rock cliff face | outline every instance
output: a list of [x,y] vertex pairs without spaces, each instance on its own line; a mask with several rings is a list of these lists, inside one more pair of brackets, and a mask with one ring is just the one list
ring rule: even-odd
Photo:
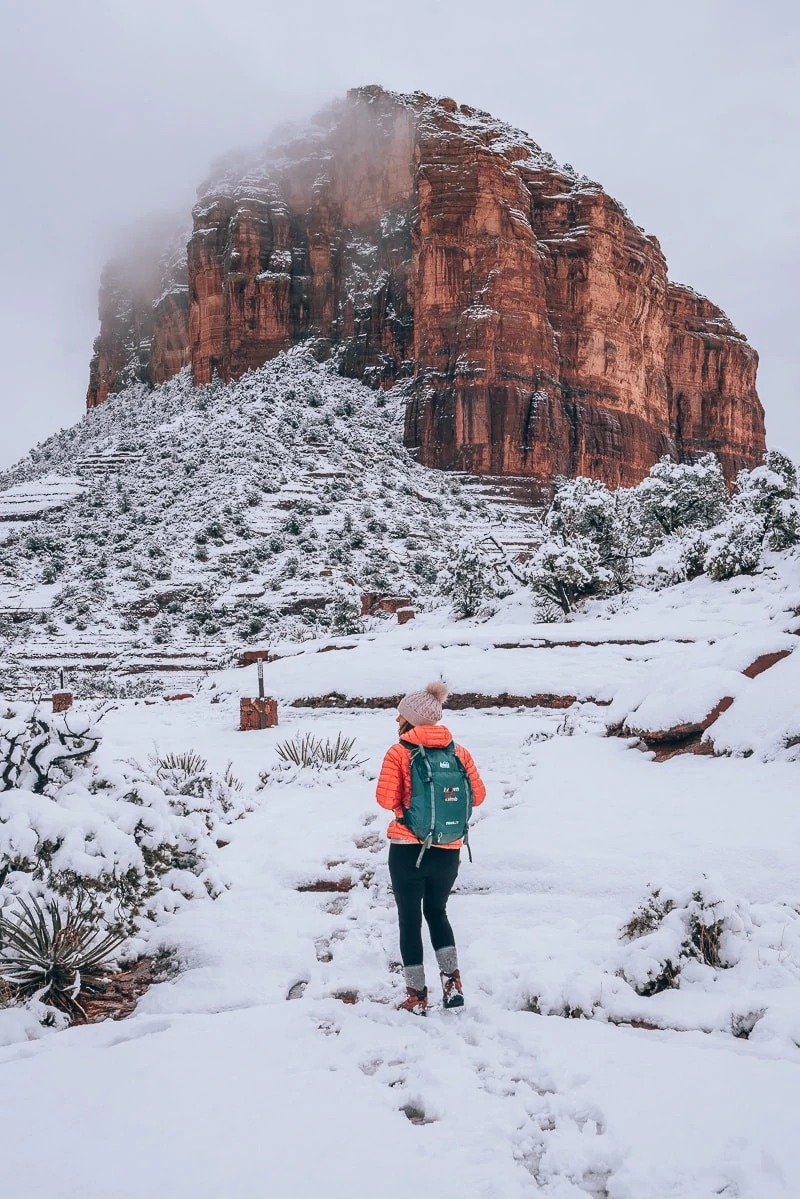
[[764,449],[763,413],[755,388],[757,355],[719,309],[687,288],[669,283],[663,252],[598,185],[557,164],[526,135],[450,99],[398,95],[367,86],[324,112],[304,136],[269,146],[251,163],[223,168],[201,189],[186,252],[167,251],[146,284],[126,285],[122,268],[107,270],[101,289],[101,328],[91,369],[88,405],[95,406],[132,377],[158,384],[190,363],[196,384],[239,376],[296,343],[307,342],[320,356],[336,355],[341,371],[378,387],[407,379],[406,442],[426,465],[487,474],[525,475],[546,483],[555,474],[588,474],[616,486],[636,482],[662,453],[685,459],[714,449],[728,474],[758,464]]
[[99,299],[101,330],[94,347],[86,407],[95,407],[105,401],[110,394],[135,381],[156,384],[170,378],[190,362],[189,343],[189,302],[186,247],[187,231],[166,233],[162,230],[139,231],[125,256],[108,264],[102,275]]

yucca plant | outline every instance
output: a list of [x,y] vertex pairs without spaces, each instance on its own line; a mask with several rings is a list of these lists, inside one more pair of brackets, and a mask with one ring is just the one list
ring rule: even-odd
[[243,791],[243,784],[241,780],[232,773],[232,762],[229,761],[223,776],[224,782],[232,791],[239,792]]
[[208,761],[192,750],[177,754],[173,752],[157,759],[157,773],[159,777],[171,773],[183,776],[188,779],[206,770]]
[[276,753],[283,762],[302,768],[316,768],[322,766],[337,766],[345,768],[354,768],[363,764],[366,759],[356,759],[353,755],[356,738],[344,738],[340,732],[334,742],[327,738],[323,740],[309,733],[284,741],[276,746]]
[[276,752],[279,758],[288,764],[300,767],[313,767],[317,762],[320,743],[310,732],[302,736],[298,736],[280,743],[276,747]]
[[35,997],[71,1016],[86,1015],[80,1001],[81,995],[97,988],[107,976],[110,959],[127,937],[122,932],[103,932],[97,912],[82,898],[64,912],[56,901],[19,898],[21,913],[9,919],[0,914],[0,977],[13,987],[17,998],[28,999]]
[[319,746],[319,760],[326,765],[345,765],[353,767],[363,764],[366,759],[354,759],[353,754],[355,743],[355,738],[343,738],[340,732],[334,743],[327,739],[324,743],[320,741]]

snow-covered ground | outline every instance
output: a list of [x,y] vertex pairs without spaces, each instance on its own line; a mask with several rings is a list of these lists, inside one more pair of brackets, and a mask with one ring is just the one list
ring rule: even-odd
[[[796,729],[796,651],[752,680],[740,673],[756,657],[797,643],[798,560],[788,557],[757,579],[695,582],[594,606],[595,617],[533,628],[512,600],[488,623],[447,624],[435,611],[414,626],[339,641],[356,648],[320,654],[314,642],[266,667],[267,686],[282,699],[279,729],[238,733],[238,695],[255,693],[255,668],[212,674],[195,698],[177,703],[121,701],[105,718],[100,766],[165,751],[199,750],[220,771],[230,759],[256,807],[234,825],[219,859],[230,888],[214,902],[191,903],[157,928],[152,940],[177,949],[183,972],[149,991],[129,1020],[48,1033],[20,1008],[0,1012],[4,1178],[14,1199],[127,1199],[145,1192],[184,1199],[216,1195],[343,1198],[355,1192],[442,1199],[606,1196],[610,1199],[785,1199],[797,1195],[800,1158],[795,1125],[800,1103],[800,921],[798,767],[785,730]],[[471,833],[475,861],[463,863],[451,906],[469,1007],[460,1015],[435,1011],[424,1021],[394,1010],[401,993],[395,915],[386,868],[385,815],[373,802],[374,776],[395,732],[392,711],[291,707],[297,696],[395,694],[441,674],[460,692],[578,695],[567,711],[534,707],[452,711],[445,719],[457,739],[470,747],[489,788]],[[739,691],[724,717],[754,731],[735,756],[680,756],[658,764],[631,739],[605,736],[612,712],[660,694],[673,717],[685,715],[673,682],[682,675]],[[643,984],[680,945],[697,894],[722,921],[721,965],[682,960],[678,985],[647,996]],[[292,774],[277,769],[277,742],[308,730],[319,736],[355,736],[360,770]],[[630,942],[620,932],[655,889],[675,904],[659,928]],[[42,1153],[42,1117],[47,1111],[47,1153]]]
[[[180,972],[150,989],[128,1020],[56,1031],[37,1004],[0,1008],[2,1199],[344,1198],[355,1193],[438,1199],[507,1199],[538,1194],[560,1199],[795,1199],[800,1193],[800,883],[796,864],[800,825],[800,572],[797,483],[787,459],[745,476],[732,502],[713,464],[655,467],[637,499],[579,480],[549,526],[494,485],[420,468],[400,445],[402,394],[374,393],[296,350],[228,385],[194,389],[186,372],[151,392],[135,385],[37,449],[0,479],[1,907],[75,869],[94,883],[115,863],[104,910],[147,875],[149,920],[130,952],[168,950]],[[451,903],[468,1008],[418,1019],[395,1010],[402,986],[382,813],[372,798],[381,757],[395,736],[391,698],[442,677],[453,693],[447,725],[472,752],[489,788]],[[55,682],[61,665],[78,694],[110,698],[94,762],[40,793],[23,744],[34,696]],[[286,736],[355,737],[357,769],[287,771],[275,751]],[[220,669],[245,648],[269,650],[265,685],[281,710],[278,729],[239,733],[239,697],[257,695],[256,667]],[[192,750],[208,761],[208,785],[170,791],[166,757]],[[416,611],[402,627],[391,612],[361,618],[363,592]],[[590,566],[606,598],[561,601]],[[454,620],[467,588],[483,573],[492,584]],[[74,738],[86,699],[53,732]],[[479,564],[453,566],[477,536]],[[558,550],[549,580],[540,577],[550,544]]]

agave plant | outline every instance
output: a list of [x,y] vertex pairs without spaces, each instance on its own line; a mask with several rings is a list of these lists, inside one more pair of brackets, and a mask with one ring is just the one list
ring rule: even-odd
[[81,995],[98,987],[107,976],[110,959],[126,938],[125,933],[102,931],[97,914],[83,899],[63,912],[57,901],[19,898],[20,914],[10,918],[0,915],[0,977],[12,986],[18,998],[28,999],[34,996],[69,1015],[86,1014],[80,1003]]

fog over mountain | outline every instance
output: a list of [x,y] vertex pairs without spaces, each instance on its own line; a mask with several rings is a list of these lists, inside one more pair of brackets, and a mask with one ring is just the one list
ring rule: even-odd
[[6,16],[5,33],[13,53],[0,82],[4,118],[3,259],[0,323],[2,358],[0,466],[12,462],[32,444],[82,416],[92,341],[97,332],[96,295],[102,266],[136,224],[191,207],[196,187],[218,155],[263,141],[277,123],[304,119],[327,100],[362,82],[454,96],[522,127],[560,161],[571,162],[622,200],[637,223],[658,234],[675,277],[714,297],[762,355],[759,379],[770,444],[800,455],[800,429],[795,414],[798,349],[794,327],[796,274],[800,265],[796,146],[800,113],[798,78],[800,22],[788,0],[767,0],[757,12],[740,2],[677,3],[654,12],[628,0],[612,0],[601,9],[588,0],[552,3],[511,0],[501,12],[470,0],[458,6],[411,0],[400,9],[312,3],[302,10],[235,0],[223,8],[201,2],[143,0],[133,8],[85,0],[66,9],[50,0],[35,0]]

